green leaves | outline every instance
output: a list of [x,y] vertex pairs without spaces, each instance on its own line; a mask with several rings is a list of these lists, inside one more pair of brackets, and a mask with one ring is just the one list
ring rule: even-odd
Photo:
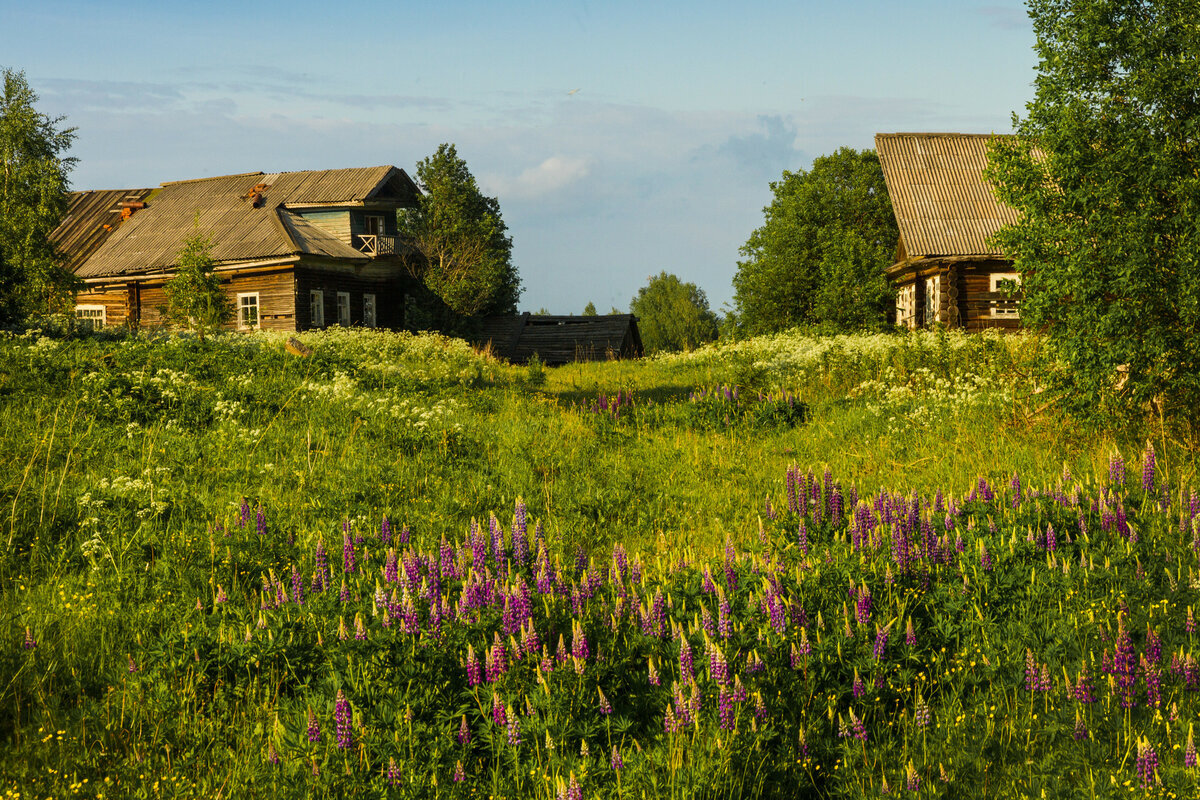
[[765,225],[755,230],[740,251],[747,260],[739,262],[734,284],[740,322],[747,333],[777,332],[801,324],[827,324],[837,330],[882,328],[892,295],[883,271],[890,263],[899,236],[875,151],[843,148],[832,155],[816,158],[811,171],[784,172],[781,181],[771,183],[773,202],[764,209]]
[[638,319],[639,330],[646,352],[651,353],[663,350],[690,350],[717,338],[717,317],[709,308],[705,293],[693,283],[684,283],[676,276],[663,271],[658,276],[652,277],[631,302],[630,310]]
[[4,89],[0,97],[0,324],[15,322],[31,314],[58,310],[78,282],[66,268],[50,239],[50,235],[67,210],[68,175],[76,160],[65,156],[76,136],[73,128],[59,128],[62,118],[51,118],[36,111],[37,95],[30,89],[23,72],[3,68],[0,72]]
[[520,292],[520,280],[511,259],[512,244],[496,198],[482,195],[464,160],[458,157],[455,145],[443,143],[435,154],[417,163],[417,177],[424,191],[416,208],[401,212],[398,218],[398,230],[417,251],[408,258],[408,269],[455,313],[466,315],[514,312]]
[[1200,312],[1200,231],[1197,226],[1200,182],[1195,142],[1200,125],[1200,42],[1193,3],[1174,0],[1165,2],[1033,0],[1030,4],[1040,60],[1036,96],[1017,125],[1017,140],[993,143],[987,175],[1002,200],[1022,212],[1022,220],[994,237],[1025,278],[1022,317],[1026,324],[1044,330],[1068,370],[1055,377],[1065,401],[1081,416],[1142,411],[1150,401],[1195,422],[1200,404]]
[[[177,257],[175,276],[163,285],[168,301],[164,312],[166,317],[182,327],[196,331],[202,340],[206,334],[215,333],[221,325],[233,316],[233,309],[221,289],[220,281],[214,273],[215,264],[211,256],[212,240],[204,235],[197,228],[196,232],[186,240]],[[257,306],[254,306],[254,320],[247,320],[249,327],[257,327]]]

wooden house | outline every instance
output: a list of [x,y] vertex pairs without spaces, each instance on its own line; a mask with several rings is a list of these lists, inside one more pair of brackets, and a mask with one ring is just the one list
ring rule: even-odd
[[172,275],[185,240],[197,233],[209,238],[217,275],[236,313],[228,328],[296,331],[333,325],[402,328],[409,283],[402,261],[405,246],[397,239],[397,210],[415,205],[420,190],[403,170],[390,166],[369,168],[273,173],[251,173],[169,183],[152,190],[79,193],[72,197],[72,209],[54,237],[87,287],[76,297],[76,313],[99,325],[154,326],[162,323],[160,309],[167,303],[163,285]]
[[546,365],[560,365],[572,362],[641,357],[644,351],[635,315],[619,314],[591,316],[567,316],[533,315],[526,312],[519,315],[490,316],[483,319],[479,334],[474,338],[477,344],[490,346],[493,354],[514,363],[526,363],[535,353]]
[[1018,212],[1000,202],[982,175],[987,162],[987,145],[993,135],[938,133],[876,134],[875,143],[899,229],[899,242],[896,261],[886,272],[897,292],[896,323],[911,328],[941,324],[973,330],[988,328],[1014,329],[1021,327],[1019,305],[1013,293],[1020,281],[1013,264],[987,242],[992,233],[1018,219]]

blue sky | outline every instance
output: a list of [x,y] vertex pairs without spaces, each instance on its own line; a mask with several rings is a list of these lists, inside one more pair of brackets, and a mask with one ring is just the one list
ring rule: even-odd
[[588,301],[623,310],[649,276],[666,269],[704,289],[714,310],[731,301],[739,248],[762,219],[772,180],[842,146],[871,148],[875,132],[919,131],[1009,132],[1012,114],[1031,99],[1035,63],[1032,31],[1020,0],[872,0],[721,3],[693,2],[307,2],[109,3],[0,0],[0,65],[24,70],[45,111],[78,128],[74,189],[123,188],[212,175],[394,164],[414,174],[415,162],[453,141],[486,192],[499,198],[525,288],[520,307],[577,314]]

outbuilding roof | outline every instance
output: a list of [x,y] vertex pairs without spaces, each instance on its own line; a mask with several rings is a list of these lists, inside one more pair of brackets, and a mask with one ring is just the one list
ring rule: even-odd
[[115,232],[122,220],[122,205],[134,205],[143,200],[153,190],[149,189],[124,189],[120,190],[95,190],[70,192],[67,213],[49,237],[64,257],[66,266],[73,272]]
[[874,139],[899,229],[903,253],[909,258],[948,256],[998,257],[1003,255],[986,240],[1001,227],[1017,222],[1018,211],[998,201],[983,174],[987,161],[987,147],[994,134],[919,133],[879,133]]
[[582,316],[534,315],[527,312],[519,315],[490,316],[483,319],[477,342],[482,345],[490,344],[492,353],[513,363],[526,363],[535,353],[544,364],[558,365],[579,361],[601,360],[612,357],[623,358],[643,356],[643,347],[635,315],[629,314]]
[[293,209],[360,207],[375,201],[404,201],[416,196],[417,188],[404,171],[392,166],[365,168],[274,173],[259,172],[167,183],[145,197],[146,207],[121,224],[117,231],[75,272],[82,279],[157,272],[171,269],[186,239],[198,232],[212,240],[211,255],[218,265],[306,255],[322,256],[357,262],[366,261],[368,257],[340,239],[301,218]]

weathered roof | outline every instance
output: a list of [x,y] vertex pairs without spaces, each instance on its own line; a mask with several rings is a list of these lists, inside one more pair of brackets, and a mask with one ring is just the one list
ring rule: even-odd
[[636,357],[644,354],[635,316],[630,314],[587,316],[566,316],[532,315],[527,312],[520,315],[495,316],[483,318],[477,341],[481,344],[490,343],[493,354],[515,363],[523,363],[536,353],[545,364],[562,364],[578,361],[600,360],[612,357]]
[[[80,277],[89,278],[156,272],[172,268],[185,240],[198,231],[212,239],[211,255],[219,265],[304,255],[323,256],[365,262],[367,256],[288,210],[292,207],[337,207],[358,206],[377,199],[403,199],[417,188],[400,168],[383,166],[368,168],[276,173],[251,173],[168,183],[146,197],[147,207],[133,215],[76,272]],[[259,198],[252,197],[253,189],[265,185]]]
[[875,141],[906,256],[912,258],[939,256],[1002,256],[998,250],[988,245],[986,240],[1000,228],[1019,220],[1018,211],[998,201],[982,174],[987,162],[987,145],[993,134],[920,133],[876,134]]
[[117,228],[122,221],[120,204],[127,201],[140,202],[150,193],[151,189],[123,189],[119,190],[98,190],[70,192],[67,213],[50,237],[66,260],[66,266],[73,271],[101,246]]

